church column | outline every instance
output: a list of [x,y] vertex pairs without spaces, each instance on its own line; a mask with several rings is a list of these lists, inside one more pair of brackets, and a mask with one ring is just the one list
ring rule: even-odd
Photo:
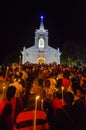
[[46,44],[45,48],[49,47],[48,46],[48,37],[46,37],[45,40],[45,46]]
[[27,61],[25,61],[26,50],[24,46],[23,48],[23,53],[22,62],[23,64]]
[[35,37],[35,43],[36,49],[38,44],[37,45],[38,40],[37,42],[38,37]]

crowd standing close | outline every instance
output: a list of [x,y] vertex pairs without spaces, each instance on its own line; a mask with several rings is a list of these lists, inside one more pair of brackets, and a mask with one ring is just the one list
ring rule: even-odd
[[[28,63],[22,64],[24,65],[19,65],[15,63],[12,63],[12,65],[4,65],[0,66],[0,130],[64,130],[62,129],[69,130],[86,130],[86,122],[85,124],[86,118],[86,67],[70,66],[72,67],[70,67],[66,65],[57,65],[56,63],[48,64],[33,64],[26,62]],[[39,95],[39,99],[35,99],[38,97]]]

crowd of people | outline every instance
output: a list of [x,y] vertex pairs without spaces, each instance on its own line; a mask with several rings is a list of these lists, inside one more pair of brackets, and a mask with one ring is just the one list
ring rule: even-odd
[[[46,64],[33,64],[28,62],[19,66],[17,63],[13,63],[10,65],[4,65],[0,66],[0,130],[64,130],[62,129],[69,130],[86,130],[86,126],[85,122],[86,118],[86,67],[84,66],[80,67],[76,66],[72,66],[70,67],[66,65],[57,65],[56,63]],[[38,95],[40,99],[36,100],[36,98]]]

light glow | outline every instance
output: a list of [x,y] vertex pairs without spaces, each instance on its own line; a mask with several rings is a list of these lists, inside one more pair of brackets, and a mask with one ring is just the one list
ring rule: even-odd
[[36,100],[38,100],[40,96],[36,96]]
[[41,16],[41,20],[42,19],[45,17]]

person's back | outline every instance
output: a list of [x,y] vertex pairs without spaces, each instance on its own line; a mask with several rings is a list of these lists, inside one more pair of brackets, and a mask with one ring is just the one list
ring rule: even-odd
[[0,130],[12,130],[12,128],[14,125],[16,117],[23,108],[23,106],[22,102],[20,98],[15,98],[16,89],[15,86],[11,86],[9,87],[8,87],[6,95],[6,97],[0,104]]
[[77,130],[86,130],[86,110],[85,110],[82,115],[78,122],[78,126]]
[[3,77],[3,73],[4,72],[0,71],[0,104],[2,101],[6,96],[6,92],[10,82],[8,80],[7,82],[4,76]]
[[64,100],[65,104],[62,108],[58,108],[54,114],[53,125],[53,130],[64,130],[62,129],[67,130],[75,130],[75,125],[74,120],[73,116],[74,118],[73,112],[74,114],[73,109],[74,111],[72,104],[73,100],[73,96],[72,93],[68,92],[66,92],[64,96]]
[[[36,109],[34,110],[36,104],[35,103],[35,97],[36,99],[35,94],[31,94],[30,96],[29,94],[29,99],[27,108],[23,111],[17,116],[15,126],[14,124],[14,129],[12,130],[33,130],[34,128],[34,119],[37,119],[35,120],[36,122],[35,127],[36,125],[36,130],[49,130],[49,125],[47,119],[47,114],[43,111],[40,109]],[[36,113],[36,118],[35,115],[35,111]],[[38,106],[39,108],[39,105]]]
[[53,126],[53,130],[64,130],[62,129],[67,130],[75,130],[74,124],[73,123],[72,118],[71,118],[69,113],[65,113],[68,111],[62,108],[58,108],[55,113],[55,116]]
[[[16,123],[13,130],[33,130],[33,125],[34,127],[33,123],[34,115],[34,110],[28,110],[21,112],[18,116],[16,120]],[[48,130],[49,126],[46,119],[46,113],[45,112],[41,110],[37,110],[36,115],[36,130]]]
[[23,87],[21,83],[20,85],[20,79],[19,78],[15,78],[13,82],[14,83],[10,83],[9,86],[15,86],[16,88],[16,97],[20,97],[21,96],[23,91]]
[[81,119],[85,117],[83,116],[86,115],[86,111],[85,104],[86,100],[85,102],[85,92],[83,88],[82,87],[78,87],[75,92],[76,97],[79,97],[75,100],[74,101],[73,105],[74,109],[74,113],[75,119],[74,117],[76,124],[76,125],[79,129],[80,122],[83,122],[79,120],[83,120]]
[[64,103],[62,99],[62,93],[58,91],[54,94],[56,95],[53,99],[52,103],[52,107],[54,111],[58,108],[63,108],[61,107],[65,104]]

